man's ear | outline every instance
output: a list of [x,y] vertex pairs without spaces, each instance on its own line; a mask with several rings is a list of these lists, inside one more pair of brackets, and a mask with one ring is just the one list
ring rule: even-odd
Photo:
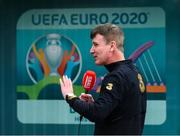
[[111,46],[110,51],[113,52],[115,50],[116,46],[116,42],[115,41],[111,41]]

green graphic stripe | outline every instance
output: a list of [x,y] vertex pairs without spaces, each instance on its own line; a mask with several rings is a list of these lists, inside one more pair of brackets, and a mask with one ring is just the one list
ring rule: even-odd
[[[59,84],[59,77],[55,76],[49,76],[44,78],[36,84],[32,85],[21,85],[17,86],[17,92],[21,92],[26,94],[28,95],[29,99],[36,99],[34,100],[38,99],[38,97],[42,89],[46,87],[47,85],[54,84]],[[84,93],[83,87],[79,85],[75,85],[73,86],[74,90],[74,92],[78,97],[83,91]]]

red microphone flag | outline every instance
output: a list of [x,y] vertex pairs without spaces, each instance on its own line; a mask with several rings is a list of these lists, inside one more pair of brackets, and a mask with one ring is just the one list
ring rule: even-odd
[[96,80],[96,73],[92,71],[88,70],[84,75],[83,77],[82,84],[84,88],[86,91],[87,92],[91,90],[92,90],[93,86],[94,87]]

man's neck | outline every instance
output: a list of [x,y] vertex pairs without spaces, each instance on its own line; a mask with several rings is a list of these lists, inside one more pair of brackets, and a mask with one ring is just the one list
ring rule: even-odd
[[117,50],[111,54],[110,53],[109,61],[108,59],[107,64],[110,64],[118,61],[122,61],[125,60],[124,53],[118,50]]

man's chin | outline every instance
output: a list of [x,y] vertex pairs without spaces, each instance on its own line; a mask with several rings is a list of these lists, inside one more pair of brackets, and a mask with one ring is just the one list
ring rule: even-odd
[[95,64],[98,65],[105,65],[99,62],[95,61]]

